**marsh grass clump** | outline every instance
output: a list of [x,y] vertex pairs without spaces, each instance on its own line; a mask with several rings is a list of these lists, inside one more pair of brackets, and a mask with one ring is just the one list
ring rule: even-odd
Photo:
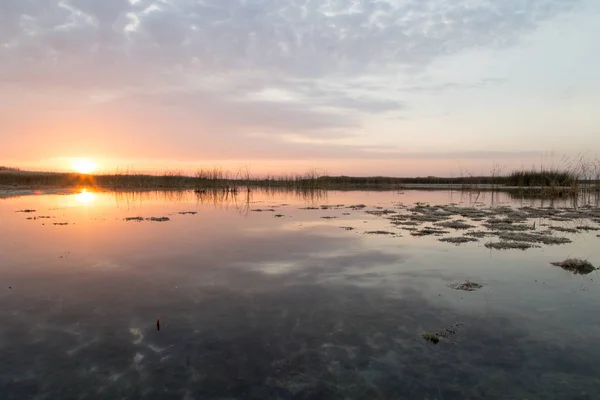
[[475,226],[473,225],[468,224],[462,221],[448,221],[444,222],[440,222],[434,223],[434,225],[458,230],[462,230],[466,229],[475,228]]
[[376,230],[374,231],[369,231],[365,232],[365,234],[370,235],[395,235],[396,233],[388,231],[380,230]]
[[467,280],[465,282],[455,283],[447,286],[455,290],[468,291],[474,291],[483,287],[483,285]]
[[355,229],[354,227],[345,226],[341,226],[343,227],[340,227],[340,229],[343,229],[347,231],[351,231]]
[[460,207],[451,204],[442,208],[443,211],[452,215],[459,215],[465,218],[471,218],[469,219],[478,218],[484,218],[489,216],[490,212],[486,210],[478,209],[470,207]]
[[483,238],[487,236],[495,236],[499,233],[498,232],[490,231],[492,232],[480,231],[471,231],[473,232],[468,232],[464,233],[465,236],[477,238]]
[[535,233],[513,232],[504,232],[499,235],[499,239],[510,241],[519,242],[538,243],[542,243],[548,245],[553,245],[570,243],[572,242],[569,238],[551,236],[551,235],[543,233]]
[[30,209],[25,209],[21,210],[17,210],[16,212],[19,213],[32,213],[36,212],[36,210]]
[[365,211],[365,213],[377,216],[387,215],[392,214],[396,214],[397,212],[398,211],[384,209],[386,210],[371,210]]
[[282,214],[275,214],[274,217],[277,218],[281,218],[285,216]]
[[158,222],[165,222],[170,221],[170,218],[166,217],[150,217],[145,219],[147,220],[145,221]]
[[502,222],[504,223],[496,223],[490,224],[486,222],[482,225],[488,229],[498,231],[525,231],[530,230],[533,228],[527,225],[510,223]]
[[141,222],[145,219],[142,217],[127,217],[123,219],[125,220],[123,221],[131,222],[129,221]]
[[435,344],[438,344],[440,341],[440,339],[438,335],[434,333],[423,332],[422,337],[426,340],[431,342]]
[[422,228],[424,229],[412,231],[410,234],[417,237],[433,235],[438,236],[442,235],[447,234],[450,232],[448,231],[437,228],[427,227]]
[[412,221],[405,221],[396,219],[392,219],[391,218],[390,223],[397,226],[418,226],[422,224],[422,222]]
[[425,340],[429,341],[435,344],[438,344],[442,338],[447,338],[456,333],[459,326],[464,325],[460,322],[452,325],[446,328],[434,333],[429,332],[425,332],[421,335]]
[[441,242],[445,242],[455,244],[457,245],[472,242],[476,242],[480,241],[477,238],[465,236],[461,236],[463,237],[453,237],[443,238],[437,239]]
[[489,242],[485,244],[486,249],[487,248],[499,250],[508,250],[513,249],[526,250],[532,248],[539,248],[540,246],[532,243],[516,242],[503,241],[499,242]]
[[563,227],[557,226],[559,227],[551,227],[548,229],[555,231],[569,233],[577,233],[578,231],[578,230],[574,228]]
[[493,217],[486,220],[486,224],[490,225],[501,224],[512,224],[516,222],[521,222],[523,221],[519,219],[503,218],[502,218]]
[[600,231],[600,228],[596,227],[589,226],[585,225],[586,226],[579,226],[575,227],[579,230],[590,231]]
[[549,264],[560,267],[565,270],[570,271],[576,274],[586,275],[596,270],[596,268],[587,260],[580,259],[576,258],[571,258],[565,260],[561,262],[552,262]]
[[180,212],[177,214],[184,215],[195,215],[198,213],[194,211],[183,211],[185,212]]
[[354,210],[359,210],[363,209],[367,207],[365,204],[357,204],[355,205],[350,205],[346,207],[346,208]]
[[438,222],[443,221],[449,219],[449,217],[440,216],[431,214],[415,214],[410,216],[409,217],[410,221],[423,223],[424,222]]

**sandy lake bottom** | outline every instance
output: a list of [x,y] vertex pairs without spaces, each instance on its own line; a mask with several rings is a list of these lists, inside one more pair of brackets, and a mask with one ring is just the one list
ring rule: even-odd
[[595,205],[522,199],[503,193],[472,194],[444,191],[294,193],[281,191],[231,194],[182,192],[102,193],[83,191],[73,194],[8,197],[0,200],[0,397],[4,399],[528,399],[597,399],[600,392],[600,277],[597,270],[582,275],[550,264],[574,257],[588,260],[595,268],[600,266],[600,209]]

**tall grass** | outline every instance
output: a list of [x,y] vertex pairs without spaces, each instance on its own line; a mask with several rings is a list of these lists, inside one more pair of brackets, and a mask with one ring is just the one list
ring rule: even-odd
[[242,190],[249,192],[255,188],[292,190],[307,193],[318,190],[352,190],[356,189],[381,190],[402,189],[412,184],[436,185],[443,184],[460,185],[461,189],[476,190],[492,190],[508,188],[534,192],[542,196],[553,196],[578,195],[582,193],[591,193],[600,194],[600,160],[586,160],[582,158],[573,162],[564,160],[557,166],[522,169],[503,174],[500,166],[494,165],[489,176],[475,176],[471,175],[451,178],[430,176],[424,177],[387,177],[383,176],[367,177],[335,176],[322,175],[316,170],[311,170],[303,174],[252,176],[247,168],[231,173],[220,168],[200,169],[193,175],[188,175],[180,171],[168,171],[161,174],[137,174],[129,170],[113,174],[89,175],[70,173],[32,172],[21,171],[14,168],[0,167],[0,186],[9,187],[13,186],[62,188],[67,187],[94,187],[117,190],[174,190],[193,189],[199,192],[217,191],[227,194],[234,194]]

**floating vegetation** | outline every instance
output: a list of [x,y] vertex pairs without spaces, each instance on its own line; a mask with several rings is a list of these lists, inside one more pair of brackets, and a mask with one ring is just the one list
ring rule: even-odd
[[456,290],[467,291],[474,291],[483,287],[483,285],[467,280],[464,282],[451,284],[447,286],[449,287]]
[[374,230],[376,231],[369,231],[365,232],[365,234],[372,235],[395,235],[396,233],[388,231],[378,230]]
[[466,223],[461,221],[448,221],[444,222],[439,222],[434,224],[434,225],[443,227],[448,228],[460,230],[465,229],[475,228],[475,226]]
[[418,226],[422,224],[421,222],[413,221],[408,221],[392,219],[391,218],[390,223],[397,226]]
[[336,219],[339,217],[333,216],[322,216],[321,219]]
[[483,238],[487,236],[495,236],[499,233],[498,232],[494,232],[478,231],[473,231],[471,232],[467,232],[463,234],[466,236],[468,236],[478,238]]
[[145,219],[142,217],[127,217],[123,219],[125,220],[123,221],[130,221],[141,222]]
[[568,233],[576,233],[578,232],[577,229],[573,228],[563,227],[558,226],[560,227],[550,227],[551,230]]
[[272,208],[268,209],[253,209],[250,211],[257,212],[275,212],[276,210]]
[[517,249],[521,250],[525,250],[531,248],[537,248],[541,247],[532,243],[516,242],[500,241],[502,242],[489,242],[485,244],[485,247],[492,249],[501,250]]
[[571,221],[571,218],[561,217],[551,217],[550,220],[560,222],[566,222]]
[[438,344],[440,340],[439,336],[437,334],[433,333],[428,333],[426,332],[422,334],[422,337],[426,340],[431,342],[435,344]]
[[600,231],[600,228],[589,226],[578,226],[576,227],[578,230],[591,231]]
[[433,343],[438,344],[442,338],[447,338],[452,335],[456,333],[459,326],[464,325],[460,322],[452,325],[435,333],[425,332],[421,335],[424,339]]
[[185,212],[180,212],[177,214],[184,215],[195,215],[198,213],[194,211],[183,211]]
[[363,209],[367,207],[366,206],[365,204],[358,204],[356,205],[351,205],[346,208],[349,208],[355,210]]
[[490,224],[486,222],[482,225],[490,230],[505,231],[524,231],[531,230],[531,227],[527,225],[520,224],[506,223],[496,223]]
[[476,242],[480,241],[477,238],[465,236],[461,236],[463,237],[452,237],[442,238],[438,239],[439,241],[444,242],[456,244],[461,244],[471,242]]
[[340,228],[345,230],[347,231],[351,231],[355,229],[354,227],[344,226],[340,227]]
[[449,219],[449,217],[443,217],[434,215],[420,214],[417,214],[409,216],[409,220],[415,222],[423,223],[426,222],[438,222],[443,221]]
[[561,262],[551,262],[552,265],[560,267],[565,270],[570,271],[574,273],[583,275],[588,274],[596,270],[596,268],[587,260],[574,258],[570,259],[567,259]]
[[146,218],[146,221],[157,222],[165,222],[170,221],[170,218],[166,217],[149,217],[151,218]]
[[302,210],[319,210],[319,208],[317,207],[308,206],[310,207],[299,208]]
[[53,223],[53,225],[60,226],[65,226],[70,224],[67,222],[60,222],[58,223]]
[[385,209],[387,210],[371,210],[365,211],[365,213],[378,216],[393,214],[395,214],[398,212],[393,210],[389,210]]
[[490,212],[485,210],[467,207],[459,207],[451,205],[442,208],[445,212],[450,213],[454,215],[459,215],[466,218],[484,218],[489,216]]
[[542,243],[548,245],[564,244],[573,242],[570,239],[562,237],[557,237],[542,233],[534,233],[512,232],[504,232],[499,235],[499,238],[503,240],[520,242],[537,243]]
[[447,234],[450,232],[438,228],[426,227],[420,230],[416,230],[410,233],[413,236],[418,236],[416,237],[434,235],[438,236],[440,235]]
[[492,224],[490,225],[497,224],[511,224],[516,222],[520,222],[519,220],[507,218],[500,218],[492,217],[494,218],[490,218],[485,222],[488,224]]
[[282,214],[275,214],[274,217],[277,218],[281,218],[285,216]]
[[22,210],[18,210],[14,212],[21,213],[33,213],[37,211],[33,209],[24,209]]

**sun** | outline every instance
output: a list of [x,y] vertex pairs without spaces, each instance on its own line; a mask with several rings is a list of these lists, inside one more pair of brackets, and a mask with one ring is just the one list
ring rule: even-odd
[[98,166],[93,160],[85,158],[81,158],[79,159],[75,159],[71,161],[71,166],[73,170],[81,174],[89,174],[97,170]]

